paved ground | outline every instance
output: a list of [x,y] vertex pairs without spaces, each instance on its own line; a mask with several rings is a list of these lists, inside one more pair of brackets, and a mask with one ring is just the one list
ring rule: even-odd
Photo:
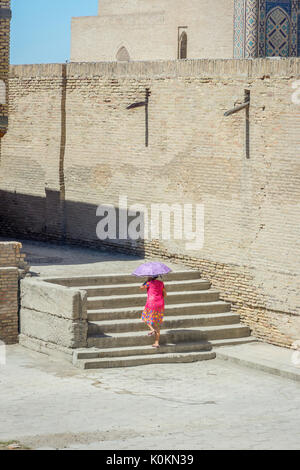
[[300,385],[296,382],[219,360],[190,364],[153,365],[134,368],[93,371],[80,371],[65,363],[51,360],[44,356],[24,349],[20,346],[10,346],[8,350],[7,366],[0,368],[0,442],[16,440],[31,448],[103,449],[107,450],[172,449],[176,450],[197,449],[300,449]]

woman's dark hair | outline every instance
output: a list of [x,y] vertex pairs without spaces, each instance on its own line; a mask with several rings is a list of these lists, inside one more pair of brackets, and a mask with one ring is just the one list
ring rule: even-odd
[[148,283],[149,282],[153,280],[157,280],[159,276],[152,276],[154,277],[149,277],[148,279]]

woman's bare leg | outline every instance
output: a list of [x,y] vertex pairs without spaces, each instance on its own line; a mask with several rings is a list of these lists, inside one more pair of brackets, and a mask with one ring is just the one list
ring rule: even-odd
[[153,327],[149,324],[145,322],[151,333],[154,333],[155,331]]
[[156,347],[160,345],[160,326],[156,326],[155,329],[155,342],[153,346]]

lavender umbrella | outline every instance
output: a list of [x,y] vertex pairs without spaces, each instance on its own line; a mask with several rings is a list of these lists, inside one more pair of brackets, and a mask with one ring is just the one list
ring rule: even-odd
[[140,277],[148,276],[152,276],[153,277],[170,273],[172,271],[169,267],[162,263],[156,262],[150,262],[142,265],[135,270],[132,274],[132,275]]

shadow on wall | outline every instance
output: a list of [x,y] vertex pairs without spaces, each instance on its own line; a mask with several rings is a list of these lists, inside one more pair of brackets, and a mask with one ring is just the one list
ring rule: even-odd
[[[22,238],[26,240],[31,240],[62,243],[67,243],[99,249],[134,254],[143,258],[145,254],[144,240],[136,240],[120,237],[120,220],[127,221],[127,228],[137,218],[128,215],[127,211],[115,207],[115,214],[108,228],[107,212],[103,212],[103,217],[97,216],[98,206],[82,202],[61,201],[60,192],[47,190],[45,198],[34,196],[9,192],[0,190],[0,236],[5,237]],[[110,228],[113,236],[104,240],[99,239],[96,230],[102,220],[103,232]],[[141,222],[137,229],[142,231],[143,221],[143,214],[138,214]]]

